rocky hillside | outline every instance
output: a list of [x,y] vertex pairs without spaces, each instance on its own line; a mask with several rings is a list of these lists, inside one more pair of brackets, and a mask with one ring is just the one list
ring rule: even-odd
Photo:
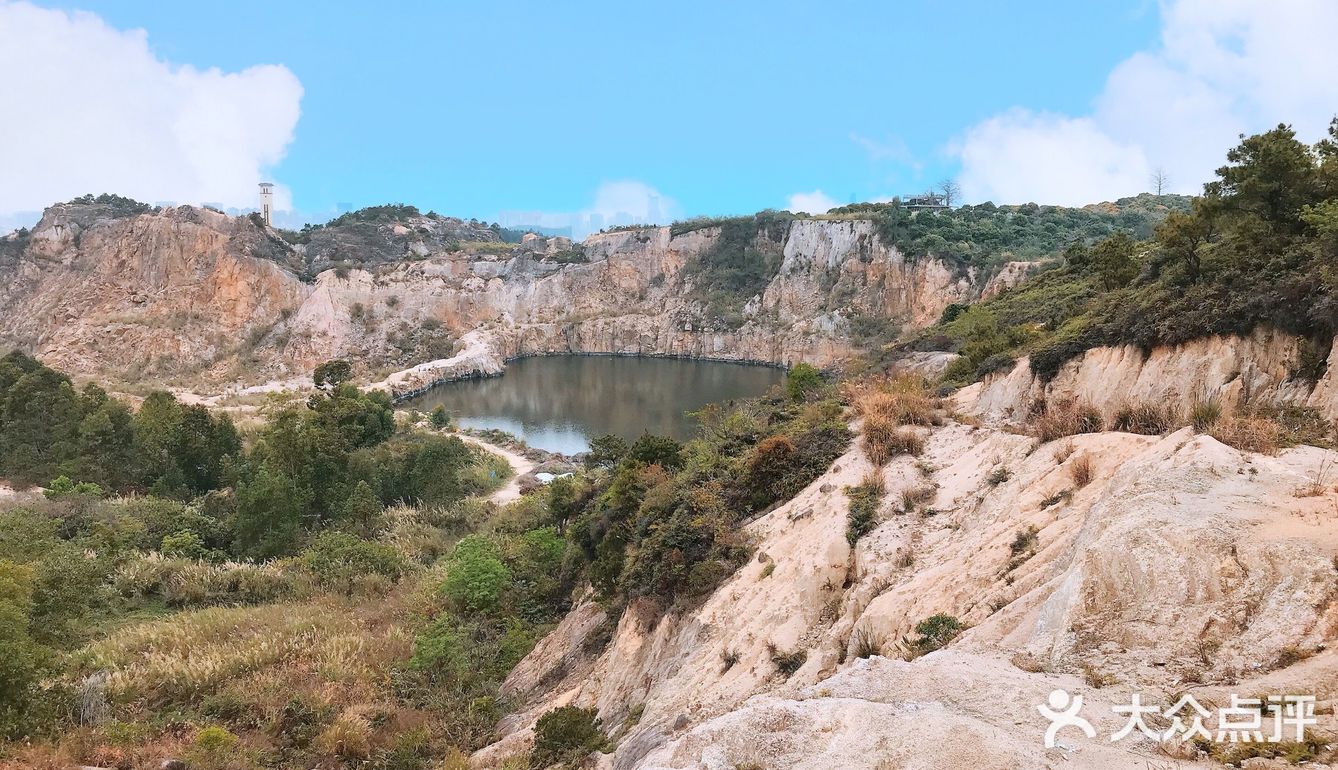
[[[600,767],[630,770],[770,768],[1123,768],[1218,766],[1199,746],[1134,737],[1113,745],[1107,738],[1125,723],[1109,710],[1135,693],[1164,708],[1186,691],[1205,702],[1226,703],[1230,693],[1313,693],[1319,696],[1324,731],[1333,729],[1330,701],[1338,692],[1333,644],[1338,635],[1338,582],[1331,451],[1299,446],[1274,456],[1242,452],[1185,428],[1160,436],[1097,432],[1040,443],[1028,436],[949,420],[944,426],[915,429],[926,439],[922,453],[878,466],[862,448],[852,449],[798,496],[748,525],[757,556],[701,604],[667,616],[635,603],[612,622],[596,602],[583,603],[512,672],[504,690],[527,705],[501,725],[501,740],[475,757],[476,767],[493,767],[530,744],[534,718],[561,704],[595,708],[618,740]],[[1067,730],[1054,750],[1041,745],[1046,722],[1035,711],[1057,687],[1083,696],[1098,739]],[[871,475],[885,487],[872,530],[852,546],[846,532],[855,489],[869,484]],[[957,634],[944,650],[925,643],[924,620],[946,615]],[[1224,745],[1214,760],[1256,756]]]
[[[755,232],[741,243],[724,244],[721,226],[705,226],[675,235],[667,226],[595,235],[579,246],[559,238],[504,245],[490,229],[433,216],[357,218],[292,235],[257,226],[256,221],[190,207],[125,212],[100,204],[72,203],[51,207],[31,232],[3,239],[0,338],[74,373],[185,384],[256,383],[306,375],[317,362],[340,356],[356,359],[365,378],[451,357],[466,347],[461,338],[474,331],[491,361],[520,354],[575,351],[697,356],[785,363],[801,359],[828,365],[874,338],[935,321],[948,304],[977,297],[988,283],[982,272],[931,258],[911,259],[883,241],[870,220],[785,220],[780,231]],[[737,253],[767,252],[766,274],[720,308],[707,261],[733,258]],[[1002,280],[1015,280],[1023,273],[1011,268]]]

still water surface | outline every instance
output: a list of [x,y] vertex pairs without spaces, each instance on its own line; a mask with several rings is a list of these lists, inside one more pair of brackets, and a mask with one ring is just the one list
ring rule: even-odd
[[691,438],[697,424],[686,413],[710,403],[761,395],[784,378],[784,372],[776,368],[723,362],[633,357],[562,355],[519,359],[509,363],[503,376],[444,384],[406,402],[404,406],[427,412],[443,404],[462,427],[503,429],[542,449],[570,454],[586,451],[592,438],[611,433],[634,439],[645,430],[683,440]]

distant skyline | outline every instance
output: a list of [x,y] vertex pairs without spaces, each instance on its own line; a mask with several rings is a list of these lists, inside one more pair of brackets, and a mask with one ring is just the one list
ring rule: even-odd
[[78,0],[31,3],[0,0],[0,97],[18,119],[0,123],[0,229],[22,224],[45,205],[89,192],[254,209],[259,180],[276,182],[276,222],[322,221],[350,208],[397,201],[462,218],[596,230],[598,226],[784,208],[817,212],[831,206],[921,192],[947,176],[959,180],[966,202],[1085,204],[1146,191],[1154,169],[1166,171],[1169,191],[1197,193],[1237,136],[1287,121],[1313,141],[1338,107],[1337,3],[1320,0],[1133,0],[1101,3],[843,2],[821,8],[801,3],[684,3],[671,9],[615,3],[466,2],[165,4],[148,0]]

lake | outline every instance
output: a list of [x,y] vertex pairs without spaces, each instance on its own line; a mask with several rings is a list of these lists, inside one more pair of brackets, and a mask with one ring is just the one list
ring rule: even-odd
[[759,396],[784,379],[784,370],[771,367],[713,361],[640,357],[571,355],[528,357],[509,362],[503,376],[444,384],[404,402],[403,406],[427,412],[442,404],[461,427],[502,429],[523,439],[532,446],[569,455],[587,451],[592,438],[611,433],[633,440],[645,430],[683,440],[693,437],[697,422],[686,414],[710,403]]

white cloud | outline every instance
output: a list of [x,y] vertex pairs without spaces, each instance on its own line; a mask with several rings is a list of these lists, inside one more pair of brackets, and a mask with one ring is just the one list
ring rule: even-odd
[[576,212],[504,211],[498,215],[499,222],[505,226],[520,227],[571,228],[573,238],[580,239],[591,233],[610,226],[632,224],[668,224],[682,216],[682,210],[677,201],[663,194],[655,188],[637,180],[604,181],[594,191],[591,204]]
[[[154,56],[143,30],[116,30],[92,13],[41,9],[28,3],[0,1],[0,104],[6,105],[6,118],[0,122],[0,166],[8,183],[0,186],[0,215],[36,209],[86,193],[114,192],[146,201],[214,202],[229,206],[256,206],[257,184],[283,156],[298,120],[302,86],[292,72],[281,66],[259,65],[234,73],[176,65]],[[287,189],[276,188],[276,208],[290,207]]]
[[1171,0],[1161,5],[1161,39],[1156,49],[1138,52],[1115,67],[1087,115],[1067,116],[1013,109],[972,126],[952,148],[962,162],[961,182],[967,200],[1083,204],[1146,191],[1151,170],[1162,167],[1169,176],[1171,191],[1194,193],[1210,178],[1239,134],[1258,132],[1283,122],[1293,125],[1304,140],[1319,138],[1338,106],[1338,48],[1330,40],[1338,25],[1338,4],[1328,0],[1277,0],[1268,4],[1248,0]]
[[796,193],[788,197],[786,209],[794,213],[803,212],[813,214],[821,214],[840,205],[833,199],[819,189],[811,192]]

